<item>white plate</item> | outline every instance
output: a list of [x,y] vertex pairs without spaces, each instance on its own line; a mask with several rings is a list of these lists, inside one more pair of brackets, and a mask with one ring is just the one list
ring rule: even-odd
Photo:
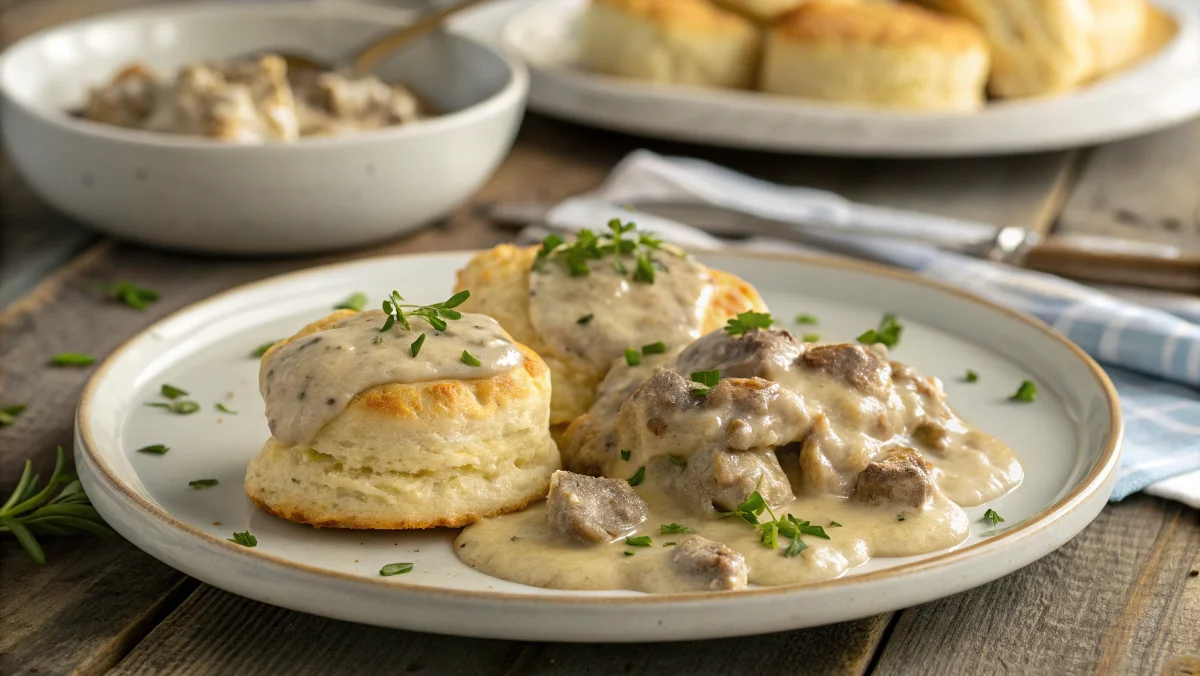
[[655,84],[585,72],[576,65],[579,20],[588,0],[541,0],[516,15],[503,29],[504,45],[527,61],[532,73],[530,109],[598,127],[668,139],[761,150],[855,156],[961,156],[1043,151],[1107,142],[1160,129],[1200,114],[1200,5],[1190,0],[1154,0],[1157,5],[1177,21],[1179,32],[1165,48],[1134,67],[1072,93],[1054,97],[997,102],[976,113],[954,114],[908,112],[824,103],[751,92]]
[[[634,641],[691,639],[775,631],[834,622],[926,602],[998,578],[1051,552],[1086,526],[1103,507],[1115,481],[1121,435],[1116,395],[1102,371],[1076,347],[1032,320],[912,276],[862,264],[730,254],[700,256],[709,264],[736,273],[757,286],[779,318],[816,313],[825,339],[851,339],[887,311],[896,311],[907,328],[895,356],[943,379],[958,412],[1016,449],[1026,469],[1025,483],[1001,500],[969,510],[976,532],[956,550],[903,559],[875,559],[840,579],[804,586],[753,588],[735,592],[653,595],[630,592],[578,592],[538,589],[489,577],[458,562],[451,547],[455,531],[373,532],[319,530],[286,522],[254,509],[241,488],[246,466],[268,435],[251,351],[261,343],[288,335],[356,290],[372,293],[372,304],[393,287],[421,303],[446,299],[467,252],[369,260],[309,270],[233,290],[181,311],[146,330],[105,361],[85,390],[77,415],[76,460],[83,483],[98,510],[117,531],[150,554],[198,579],[249,598],[324,616],[407,629],[513,639],[573,641]],[[143,404],[158,401],[162,382],[181,387],[203,406],[200,413],[181,417]],[[1041,393],[1034,404],[1014,404],[1005,399],[1026,378],[1036,379]],[[1008,530],[988,533],[979,519],[988,506],[1005,516]],[[414,562],[412,573],[383,579],[378,569],[391,562]],[[234,531],[248,530],[258,537],[258,548],[244,548],[226,541]],[[135,450],[158,442],[172,447],[165,455],[140,454]],[[219,478],[217,487],[194,491],[189,480]],[[981,374],[976,385],[958,380],[968,367]],[[217,413],[216,401],[238,411],[238,416]]]

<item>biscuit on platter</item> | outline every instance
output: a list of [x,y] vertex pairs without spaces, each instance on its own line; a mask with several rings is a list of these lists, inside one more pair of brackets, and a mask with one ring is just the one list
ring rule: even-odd
[[[552,425],[567,424],[590,408],[598,386],[614,363],[623,365],[621,347],[639,350],[643,346],[664,340],[667,349],[683,348],[685,339],[673,340],[656,330],[647,328],[644,337],[616,343],[617,350],[594,356],[573,348],[569,338],[558,340],[545,320],[539,326],[535,305],[545,300],[541,297],[531,298],[532,270],[539,250],[535,247],[526,248],[509,245],[501,245],[476,255],[458,274],[457,289],[471,289],[472,295],[463,308],[492,316],[515,338],[541,355],[549,367],[553,384],[550,419]],[[607,320],[615,320],[618,327],[642,327],[668,312],[649,306],[640,299],[613,299],[610,308],[586,320],[589,313],[575,302],[612,270],[610,259],[593,262],[593,275],[576,278],[565,276],[553,286],[561,287],[565,300],[557,310],[563,316],[566,331],[604,333]],[[753,286],[733,275],[690,262],[709,275],[710,283],[698,303],[697,329],[688,342],[723,325],[740,312],[766,310],[765,303]],[[653,285],[644,287],[631,283],[625,286],[629,290],[650,292]],[[619,312],[634,312],[628,320],[620,319]],[[667,273],[660,272],[657,284],[665,283]],[[667,265],[677,263],[668,256]]]
[[763,91],[788,96],[922,110],[969,111],[982,106],[989,60],[986,42],[976,27],[961,19],[934,13],[912,5],[856,4],[830,0],[812,0],[779,20],[768,33],[760,82]]
[[1095,17],[1095,23],[1091,38],[1096,74],[1101,75],[1120,69],[1138,59],[1144,53],[1149,17],[1149,8],[1144,0],[1090,0]]
[[[412,317],[412,332],[398,326],[380,334],[386,315],[377,309],[361,313],[341,311],[308,326],[264,355],[259,376],[273,435],[249,466],[245,481],[246,492],[259,508],[288,520],[323,527],[370,529],[408,529],[466,525],[486,516],[518,510],[546,495],[551,474],[560,467],[559,452],[549,434],[550,373],[545,363],[530,349],[515,342],[490,318],[465,313],[442,333]],[[417,356],[410,347],[420,332],[425,337]],[[481,365],[467,363],[458,351],[465,348]],[[323,412],[323,406],[345,405],[336,413]],[[356,391],[367,377],[377,383]],[[301,399],[309,409],[287,403]]]
[[990,45],[992,66],[988,90],[999,97],[1021,97],[1058,93],[1072,89],[1094,73],[1095,65],[1091,36],[1095,26],[1095,16],[1090,0],[917,0],[926,6],[967,19],[982,29]]
[[[769,23],[804,4],[810,0],[715,0],[719,5],[748,17],[758,22]],[[892,2],[896,0],[839,0],[848,3],[879,3]]]
[[589,70],[623,77],[667,83],[732,88],[748,88],[753,87],[760,43],[759,31],[753,23],[737,14],[722,9],[705,0],[592,0],[583,21],[580,54],[581,64]]

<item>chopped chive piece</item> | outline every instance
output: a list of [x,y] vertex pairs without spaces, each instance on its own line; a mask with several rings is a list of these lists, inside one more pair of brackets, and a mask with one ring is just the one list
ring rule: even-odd
[[163,444],[154,444],[138,449],[138,453],[156,454],[161,455],[166,453],[171,449]]
[[256,537],[247,531],[248,532],[234,532],[232,537],[227,540],[245,547],[254,547],[257,545],[257,541]]
[[15,424],[16,418],[26,409],[26,405],[18,404],[16,405],[12,405],[4,408],[0,408],[0,426],[6,426]]
[[662,341],[658,341],[658,342],[642,346],[642,355],[659,354],[664,354],[667,350],[667,345]]
[[630,486],[638,486],[643,482],[645,475],[645,466],[643,465],[638,468],[634,475],[627,479]]
[[461,357],[461,362],[471,366],[481,366],[481,362],[475,357],[471,355],[465,350],[464,350]]
[[355,292],[342,302],[334,306],[333,310],[352,310],[356,312],[361,312],[368,301],[367,296],[360,292]]
[[201,480],[190,481],[188,485],[193,488],[200,489],[215,486],[219,483],[217,479],[199,479]]
[[1016,392],[1008,398],[1011,400],[1028,403],[1033,402],[1037,393],[1037,388],[1034,382],[1029,380],[1025,380],[1020,385]]
[[577,319],[576,323],[579,325],[586,325],[594,318],[594,314],[588,314],[582,316]]
[[775,322],[769,313],[760,313],[752,311],[748,311],[739,314],[733,319],[728,320],[724,330],[731,336],[743,335],[748,332],[754,329],[767,329]]
[[687,462],[682,458],[673,454],[668,454],[668,458],[671,463],[677,466],[682,467],[687,467]]
[[163,384],[161,387],[161,394],[168,399],[172,399],[173,400],[179,397],[188,395],[188,392],[172,386],[168,384]]
[[670,524],[665,524],[660,526],[660,534],[691,534],[696,532],[695,530],[683,525],[678,524],[674,522]]
[[835,521],[831,521],[829,525],[829,527],[842,527],[842,524],[839,523]]
[[631,450],[626,449],[622,449],[620,452],[621,459],[624,461],[628,461],[631,456]]
[[968,383],[976,383],[979,379],[979,375],[974,371],[968,369],[965,374],[964,381]]
[[148,403],[147,406],[166,409],[173,413],[183,415],[191,414],[200,410],[200,406],[196,402],[190,401],[173,401],[169,403]]
[[625,542],[630,546],[639,547],[650,547],[652,543],[652,539],[651,536],[631,536],[625,538]]
[[218,403],[215,405],[217,410],[223,413],[234,415],[238,415],[238,412],[230,409],[222,403]]
[[792,539],[791,543],[784,553],[785,558],[795,557],[808,547],[799,537]]
[[627,557],[631,557],[635,555],[635,552],[627,550],[623,552],[623,555]]
[[806,343],[811,343],[820,341],[821,338],[819,334],[813,333],[806,333],[802,335],[802,341]]
[[671,541],[670,542],[666,542],[662,544],[662,548],[663,547],[677,546],[677,542]]
[[898,521],[905,521],[905,517],[904,514],[899,514],[898,517]]
[[252,354],[253,357],[260,358],[272,347],[280,341],[272,341],[263,344],[256,348]]
[[159,300],[159,294],[155,291],[137,286],[129,282],[119,281],[112,284],[102,286],[103,291],[118,301],[140,311],[145,309],[151,303]]
[[423,332],[410,346],[411,353],[414,358],[417,357],[423,345],[425,339],[425,335]]
[[718,369],[694,372],[690,374],[691,381],[698,383],[710,388],[716,386],[720,379],[720,373]]
[[1005,521],[1005,519],[992,509],[987,509],[983,517],[984,520],[990,522],[993,527],[999,523]]
[[890,348],[898,344],[903,328],[898,322],[894,314],[887,313],[882,318],[877,329],[869,330],[857,337],[858,342],[869,345],[880,343]]
[[624,356],[626,361],[629,366],[638,366],[641,362],[641,355],[636,349],[629,348],[624,351]]
[[810,314],[798,314],[795,319],[795,323],[799,324],[814,325],[819,323],[818,319],[814,316]]
[[87,366],[95,363],[96,359],[93,356],[80,353],[72,353],[68,352],[58,354],[52,357],[50,364],[57,366]]
[[414,564],[409,562],[404,562],[402,563],[394,563],[388,564],[382,567],[379,572],[380,576],[390,576],[407,573],[413,570]]

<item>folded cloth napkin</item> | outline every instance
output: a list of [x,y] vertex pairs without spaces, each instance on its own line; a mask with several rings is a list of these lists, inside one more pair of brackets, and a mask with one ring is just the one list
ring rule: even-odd
[[[1025,312],[1054,327],[1103,364],[1119,393],[1126,432],[1120,475],[1110,500],[1118,501],[1141,489],[1200,508],[1200,357],[1200,314],[1192,305],[1165,310],[1137,303],[1058,277],[942,251],[926,244],[822,235],[822,249],[905,268]],[[683,200],[731,207],[766,218],[802,218],[820,214],[825,221],[845,222],[861,212],[871,219],[896,214],[898,222],[919,224],[921,215],[865,205],[852,205],[836,195],[822,191],[770,184],[697,159],[664,157],[640,149],[622,160],[599,190],[559,203],[547,216],[547,223],[558,229],[596,228],[614,217],[629,219],[629,212],[621,205],[640,200]],[[650,230],[679,245],[697,248],[718,248],[732,245],[688,226],[644,213],[637,215],[639,228]],[[823,253],[808,246],[753,238],[736,246],[783,248]]]

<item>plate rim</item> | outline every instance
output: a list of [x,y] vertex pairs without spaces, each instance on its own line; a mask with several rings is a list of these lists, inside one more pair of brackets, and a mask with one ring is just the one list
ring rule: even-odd
[[1011,545],[1048,527],[1095,496],[1117,469],[1125,431],[1117,391],[1105,372],[1092,357],[1047,324],[1031,316],[940,281],[871,262],[817,256],[805,253],[690,249],[690,253],[779,261],[838,269],[913,283],[979,304],[1033,328],[1066,348],[1083,362],[1098,385],[1110,414],[1109,442],[1090,471],[1080,479],[1074,489],[1029,518],[996,535],[964,547],[948,549],[927,558],[860,574],[849,574],[822,581],[731,590],[614,596],[601,596],[474,590],[411,583],[324,568],[234,544],[187,524],[141,496],[118,478],[100,452],[87,423],[93,398],[112,365],[137,342],[178,317],[256,287],[371,262],[400,261],[439,256],[471,256],[483,249],[457,249],[366,257],[309,267],[238,285],[171,312],[124,341],[101,362],[84,387],[75,414],[75,460],[85,459],[111,495],[135,508],[133,512],[199,541],[195,544],[218,548],[216,552],[244,557],[249,561],[344,583],[431,597],[485,601],[529,603],[551,607],[634,605],[694,604],[721,599],[739,600],[814,590],[827,590],[889,580],[948,566]]

